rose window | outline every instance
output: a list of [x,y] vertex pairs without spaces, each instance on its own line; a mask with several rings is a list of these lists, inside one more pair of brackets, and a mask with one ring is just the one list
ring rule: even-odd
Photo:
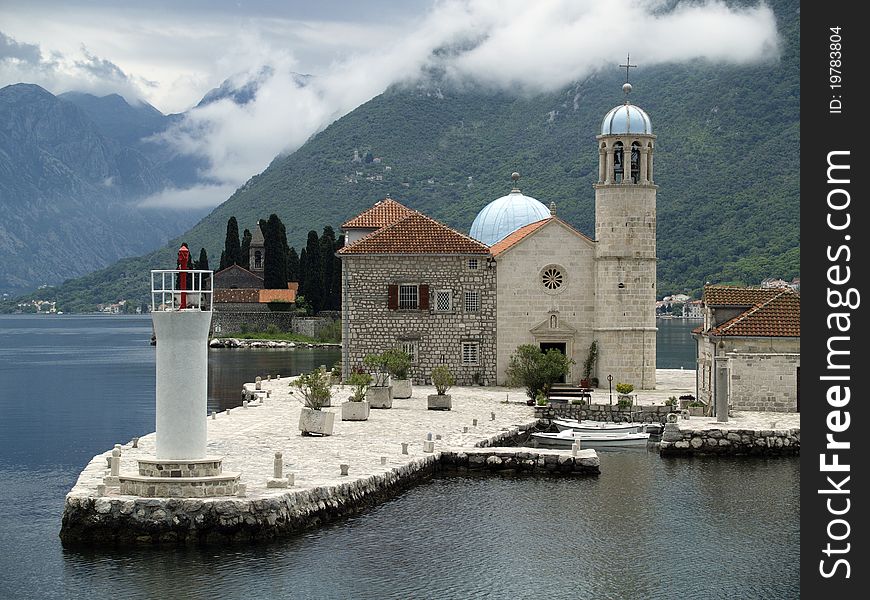
[[545,288],[552,291],[560,289],[564,282],[564,277],[562,272],[560,269],[553,267],[547,267],[542,273],[542,283]]

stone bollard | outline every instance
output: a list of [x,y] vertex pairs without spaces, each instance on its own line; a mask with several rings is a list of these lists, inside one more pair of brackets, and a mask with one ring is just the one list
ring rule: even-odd
[[132,437],[132,448],[138,448],[138,443],[139,439],[138,437],[134,437],[133,439]]
[[469,427],[465,426],[463,428],[463,433],[468,433],[468,428]]
[[255,379],[255,388],[256,390],[260,390],[261,388],[261,382],[262,380],[260,376],[257,376]]
[[274,452],[273,469],[273,477],[267,479],[267,488],[284,488],[288,487],[288,479],[283,479],[283,456],[281,452]]
[[387,457],[385,456],[381,456],[380,459],[381,465],[386,465],[387,459]]
[[231,410],[229,407],[225,412],[228,417],[230,416]]
[[274,456],[273,467],[273,478],[279,479],[283,477],[283,456],[282,452],[275,452]]
[[244,408],[248,408],[249,402],[246,400],[244,400],[242,404],[243,409]]
[[496,414],[495,412],[491,412],[491,421],[494,421],[496,418]]
[[409,454],[408,449],[409,443],[403,442],[402,444],[401,442],[402,450],[402,454],[406,454],[405,455]]
[[271,381],[271,374],[268,374],[267,377],[267,381]]
[[266,398],[270,398],[271,392],[271,390],[267,390],[266,393]]
[[434,441],[429,440],[425,440],[423,446],[423,451],[426,453],[433,453],[434,451]]
[[216,411],[212,411],[211,414],[212,420],[216,420]]
[[478,419],[474,418],[472,422],[473,426],[475,426],[476,427],[478,423]]
[[96,495],[99,497],[105,496],[107,487],[105,484],[98,484],[97,487]]
[[276,374],[276,380],[280,380],[281,379],[281,375],[280,374]]
[[436,434],[435,438],[436,440],[440,440],[442,439],[442,435],[440,434]]
[[121,453],[120,449],[117,445],[112,451],[110,476],[115,477],[119,476],[120,462]]
[[346,476],[348,475],[349,465],[347,464],[341,464],[339,465],[340,469],[340,475],[342,476]]
[[106,467],[107,469],[111,469],[112,463],[112,457],[111,455],[106,457],[107,463]]
[[294,473],[290,473],[286,475],[287,486],[289,487],[293,487],[295,483],[295,475]]
[[771,421],[769,427],[771,429],[776,429],[777,423],[777,421]]
[[580,444],[579,439],[572,444],[572,456],[576,457],[579,449],[580,449]]
[[114,449],[117,449],[119,452],[119,457],[122,450],[122,445],[117,443],[114,445]]
[[433,434],[432,432],[428,432],[426,436],[426,441],[432,441],[433,439]]

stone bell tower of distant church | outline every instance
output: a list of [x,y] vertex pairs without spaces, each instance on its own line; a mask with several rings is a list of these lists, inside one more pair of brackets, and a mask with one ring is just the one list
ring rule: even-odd
[[598,376],[602,387],[607,387],[607,376],[613,374],[614,391],[617,382],[632,383],[638,390],[655,388],[656,340],[655,302],[656,296],[656,189],[653,177],[653,157],[656,137],[647,114],[627,99],[632,87],[628,82],[628,69],[635,66],[628,61],[620,67],[626,68],[625,102],[609,111],[603,119],[601,133],[598,137],[599,169],[598,181],[595,185],[596,291],[594,334],[599,346]]

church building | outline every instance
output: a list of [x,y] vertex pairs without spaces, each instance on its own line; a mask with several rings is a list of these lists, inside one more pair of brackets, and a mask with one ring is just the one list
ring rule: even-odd
[[[575,361],[567,380],[578,384],[591,343],[598,341],[598,360],[593,374],[604,387],[608,376],[641,389],[655,388],[656,342],[656,189],[653,164],[655,140],[649,115],[627,100],[604,115],[596,146],[587,150],[599,155],[598,181],[593,185],[595,196],[595,236],[588,237],[557,216],[555,207],[521,193],[516,172],[512,191],[481,209],[467,236],[388,197],[342,225],[347,244],[337,253],[342,258],[343,374],[361,365],[364,355],[396,346],[412,355],[412,375],[416,382],[429,381],[432,367],[447,364],[460,384],[504,385],[509,358],[523,343],[560,350]],[[632,87],[627,82],[623,88],[627,95]]]

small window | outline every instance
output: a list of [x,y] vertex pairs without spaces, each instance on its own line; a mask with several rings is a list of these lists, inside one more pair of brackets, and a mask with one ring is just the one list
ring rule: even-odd
[[468,259],[467,264],[469,270],[477,270],[478,268],[478,259],[474,258],[470,259]]
[[398,299],[399,309],[417,309],[419,305],[418,285],[403,284],[399,286],[399,297]]
[[416,365],[417,361],[417,357],[418,341],[403,341],[401,344],[401,350],[407,354],[411,357],[411,363]]
[[479,361],[479,342],[462,342],[462,365],[478,365]]
[[464,300],[465,312],[480,312],[480,296],[478,291],[467,291],[464,295]]
[[257,270],[262,268],[262,255],[260,251],[255,251],[254,258],[254,266]]
[[436,295],[435,310],[438,312],[450,312],[452,308],[452,295],[450,290],[437,290]]

